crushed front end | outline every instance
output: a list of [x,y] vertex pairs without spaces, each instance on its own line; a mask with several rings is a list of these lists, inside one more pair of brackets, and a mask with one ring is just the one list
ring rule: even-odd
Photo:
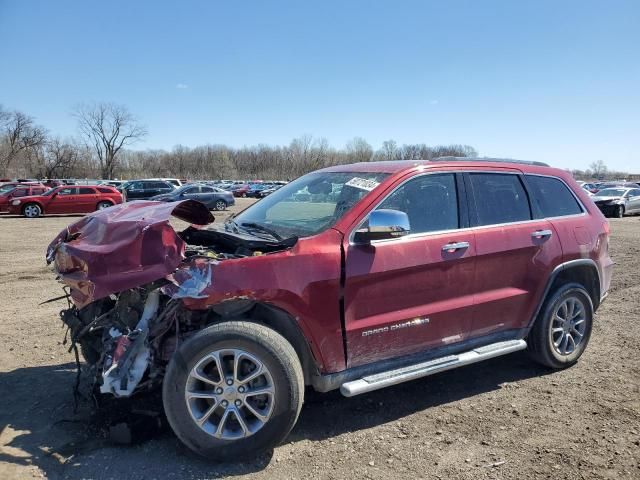
[[[212,310],[187,309],[184,301],[203,298],[214,280],[216,266],[222,261],[247,259],[265,253],[280,251],[293,245],[292,241],[276,242],[198,228],[212,222],[214,217],[202,203],[191,200],[181,202],[167,203],[142,201],[123,204],[91,214],[62,231],[47,248],[47,263],[52,265],[59,281],[64,284],[70,301],[69,307],[61,312],[61,319],[68,328],[73,348],[79,348],[86,363],[82,370],[88,376],[92,394],[110,394],[117,397],[128,397],[135,393],[154,390],[161,386],[166,368],[178,345],[196,332],[219,319],[219,314]],[[169,222],[172,216],[192,224],[182,232],[176,232]]]

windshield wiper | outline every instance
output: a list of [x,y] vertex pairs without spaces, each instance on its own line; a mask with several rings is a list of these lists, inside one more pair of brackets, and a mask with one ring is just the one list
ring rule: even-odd
[[[277,232],[272,229],[261,224],[256,223],[252,222],[241,223],[239,227],[252,229],[260,231],[268,234],[278,241],[282,241],[283,237],[278,234]],[[237,225],[234,221],[233,224]]]

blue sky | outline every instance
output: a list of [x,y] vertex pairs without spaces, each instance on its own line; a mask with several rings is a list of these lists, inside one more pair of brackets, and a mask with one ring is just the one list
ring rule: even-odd
[[640,171],[640,1],[345,1],[263,1],[207,2],[113,1],[108,2],[0,0],[0,104],[32,114],[54,134],[73,135],[77,129],[70,110],[80,102],[111,101],[127,105],[148,127],[149,136],[135,148],[169,148],[177,144],[223,143],[235,146],[258,144],[285,144],[302,133],[325,138],[338,148],[355,136],[365,137],[376,149],[387,138],[401,143],[471,144],[483,155],[542,160],[560,167],[582,168],[601,158],[612,168]]

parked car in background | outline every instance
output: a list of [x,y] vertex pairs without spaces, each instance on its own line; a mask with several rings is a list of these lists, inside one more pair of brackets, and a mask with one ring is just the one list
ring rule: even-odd
[[605,188],[597,192],[592,198],[594,202],[603,213],[607,216],[612,216],[617,218],[621,218],[626,214],[640,213],[640,187],[633,188],[623,187],[612,187],[610,188]]
[[269,187],[268,185],[261,183],[257,183],[259,184],[253,184],[249,186],[249,188],[246,193],[246,196],[252,198],[260,198],[259,193]]
[[63,185],[65,184],[64,180],[58,179],[43,179],[42,182],[46,187],[51,188]]
[[104,209],[123,202],[122,195],[115,188],[107,186],[61,186],[52,188],[40,195],[34,195],[11,199],[9,203],[9,213],[20,215],[30,218],[38,217],[44,214],[60,214],[87,213]]
[[25,196],[41,195],[49,189],[43,184],[33,184],[27,183],[25,184],[20,184],[13,186],[10,188],[4,188],[4,186],[0,188],[0,213],[5,213],[9,211],[9,205],[12,200],[16,198],[27,197]]
[[581,187],[589,193],[591,194],[595,194],[598,190],[598,189],[595,184],[591,183],[583,182],[578,181],[580,182],[577,182]]
[[124,183],[118,188],[123,194],[125,201],[148,199],[155,196],[172,192],[176,188],[172,183],[162,180],[142,179],[144,180],[134,180]]
[[204,184],[187,184],[169,193],[154,196],[149,200],[158,201],[171,202],[189,199],[196,200],[206,205],[209,210],[216,210],[221,211],[235,204],[235,200],[232,193]]
[[7,191],[12,189],[18,186],[40,186],[44,185],[40,182],[36,181],[32,182],[27,182],[12,181],[4,183],[0,187],[0,192]]
[[283,186],[281,185],[272,185],[262,190],[257,193],[256,197],[259,198],[263,198],[273,193],[277,190]]
[[103,185],[113,186],[113,187],[117,188],[123,185],[123,184],[127,182],[123,180],[105,180],[100,183]]
[[240,197],[245,198],[247,197],[247,193],[251,187],[247,184],[237,184],[231,187],[231,191],[234,197]]
[[171,183],[174,187],[179,187],[183,185],[183,183],[180,179],[174,178],[151,178],[147,180],[158,180],[167,182]]

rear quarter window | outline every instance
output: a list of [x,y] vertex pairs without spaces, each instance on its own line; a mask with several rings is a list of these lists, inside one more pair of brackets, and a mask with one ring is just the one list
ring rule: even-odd
[[532,175],[525,175],[527,183],[529,187],[532,198],[532,204],[536,218],[547,218],[573,215],[583,213],[582,208],[569,188],[564,182],[557,178]]
[[107,188],[99,187],[98,186],[98,191],[101,193],[105,193],[109,194],[110,193],[114,193],[113,190]]

